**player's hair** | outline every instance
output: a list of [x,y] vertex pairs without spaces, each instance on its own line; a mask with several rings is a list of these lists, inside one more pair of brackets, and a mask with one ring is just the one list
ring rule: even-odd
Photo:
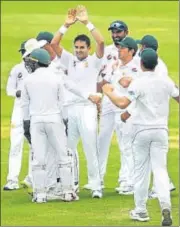
[[76,41],[83,41],[87,44],[87,48],[88,46],[89,48],[91,43],[89,37],[83,34],[79,35],[74,39],[74,45]]
[[143,61],[141,58],[141,61],[144,67],[145,68],[149,70],[154,70],[158,63],[158,61],[154,62],[147,61]]

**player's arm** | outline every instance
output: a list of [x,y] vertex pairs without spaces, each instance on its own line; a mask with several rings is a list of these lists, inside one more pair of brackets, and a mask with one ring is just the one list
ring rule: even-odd
[[77,9],[77,13],[76,17],[79,21],[85,25],[86,25],[86,26],[91,33],[96,42],[97,46],[96,47],[96,55],[98,58],[102,58],[104,54],[104,39],[102,35],[101,34],[88,19],[88,14],[86,8],[83,6],[81,5],[76,8]]
[[14,67],[11,71],[9,75],[6,88],[6,92],[8,96],[19,97],[21,96],[21,91],[19,90],[18,92],[17,87],[17,77],[20,72],[17,71],[16,67]]
[[60,46],[60,42],[61,42],[63,36],[70,26],[74,24],[77,21],[76,16],[76,9],[69,9],[68,12],[66,19],[63,26],[61,26],[57,33],[55,35],[51,42],[51,45],[55,52],[56,52],[57,56],[61,57],[63,51],[63,47]]
[[113,86],[109,84],[105,84],[102,88],[104,94],[108,96],[109,98],[113,103],[114,104],[118,107],[122,108],[120,109],[124,109],[131,103],[131,99],[130,101],[127,97],[123,97],[117,96],[117,95],[113,93],[114,89],[114,87]]

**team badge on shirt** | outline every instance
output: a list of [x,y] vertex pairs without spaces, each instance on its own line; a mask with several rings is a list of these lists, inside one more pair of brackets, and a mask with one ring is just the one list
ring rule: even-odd
[[109,54],[107,57],[108,60],[111,60],[112,59],[112,55]]
[[132,68],[133,73],[134,72],[137,72],[137,68]]

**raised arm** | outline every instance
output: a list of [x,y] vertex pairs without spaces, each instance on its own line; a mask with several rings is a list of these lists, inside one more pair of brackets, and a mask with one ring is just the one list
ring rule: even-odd
[[60,45],[60,43],[62,39],[63,36],[70,26],[74,24],[77,21],[76,16],[76,9],[69,9],[67,15],[66,19],[64,23],[64,26],[63,24],[55,35],[51,42],[51,45],[55,52],[56,52],[57,56],[61,57],[61,56],[63,49]]
[[87,11],[85,7],[81,5],[80,5],[78,6],[77,6],[76,10],[77,10],[76,14],[76,18],[82,23],[86,26],[91,33],[96,42],[97,46],[96,47],[96,55],[98,58],[102,58],[104,54],[104,39],[100,32],[96,29],[94,25],[88,20],[88,15]]

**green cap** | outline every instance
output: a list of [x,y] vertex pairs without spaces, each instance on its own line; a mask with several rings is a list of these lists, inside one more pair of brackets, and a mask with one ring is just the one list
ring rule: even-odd
[[138,48],[136,41],[132,38],[130,37],[126,37],[121,41],[116,43],[122,47],[125,47],[130,49],[134,49],[135,51],[136,52]]
[[41,63],[45,65],[49,65],[51,63],[51,59],[49,54],[45,49],[41,49],[39,48],[34,50],[33,50],[30,55],[29,58],[34,61]]
[[137,40],[136,42],[142,45],[145,45],[147,49],[148,48],[151,48],[156,51],[158,48],[158,42],[156,38],[154,36],[150,35],[145,35],[141,40]]
[[26,41],[25,41],[21,43],[20,48],[18,51],[20,52],[21,51],[26,51],[25,46]]
[[148,48],[144,49],[141,53],[140,58],[141,56],[141,61],[144,63],[147,68],[150,68],[157,65],[158,61],[158,56],[156,52],[156,51],[151,48]]
[[46,32],[40,32],[37,36],[36,38],[39,42],[41,40],[45,40],[49,43],[51,43],[52,40],[54,36],[52,33],[48,32],[44,31]]

